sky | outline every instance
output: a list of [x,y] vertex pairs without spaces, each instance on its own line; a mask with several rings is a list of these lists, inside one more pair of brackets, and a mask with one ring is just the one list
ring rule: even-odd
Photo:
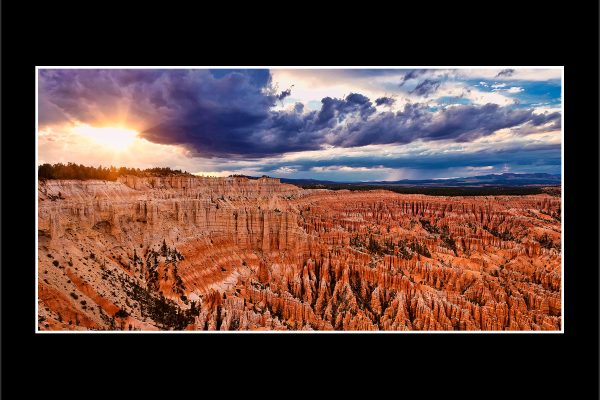
[[508,172],[561,174],[561,70],[508,68],[484,69],[239,69],[40,69],[38,79],[38,163],[72,162],[92,166],[169,167],[207,176],[226,176],[233,174],[341,181],[389,181],[407,179],[438,179]]

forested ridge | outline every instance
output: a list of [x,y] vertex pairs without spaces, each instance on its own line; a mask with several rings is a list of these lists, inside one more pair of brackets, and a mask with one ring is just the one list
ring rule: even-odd
[[112,166],[108,167],[98,166],[99,167],[87,166],[70,162],[66,164],[61,163],[53,164],[46,163],[38,166],[38,179],[42,180],[53,179],[75,179],[79,180],[96,179],[116,181],[119,176],[132,175],[142,177],[161,176],[184,175],[193,175],[186,171],[174,170],[168,167],[163,168],[159,167],[143,169],[138,168],[116,167]]

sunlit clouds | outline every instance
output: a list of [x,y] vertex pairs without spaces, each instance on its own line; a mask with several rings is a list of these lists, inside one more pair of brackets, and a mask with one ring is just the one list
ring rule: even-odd
[[39,158],[39,163],[74,162],[80,164],[97,166],[101,165],[128,166],[141,168],[162,167],[190,168],[194,166],[194,159],[189,156],[189,151],[180,146],[159,145],[138,137],[135,131],[124,128],[96,128],[84,125],[78,125],[71,127],[52,127],[40,131],[38,136]]
[[75,134],[82,136],[84,138],[89,139],[91,145],[99,145],[116,152],[121,152],[130,148],[133,144],[138,134],[135,130],[119,127],[95,127],[85,124],[80,124],[73,127],[72,130]]

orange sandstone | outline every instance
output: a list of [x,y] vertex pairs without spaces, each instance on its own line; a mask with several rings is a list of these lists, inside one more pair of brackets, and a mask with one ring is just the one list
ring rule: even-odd
[[385,190],[364,192],[305,190],[270,179],[175,177],[160,178],[123,177],[118,181],[48,181],[39,183],[38,256],[38,326],[40,330],[93,329],[284,330],[561,330],[561,247],[560,199],[547,194],[526,196],[447,197],[396,194]]

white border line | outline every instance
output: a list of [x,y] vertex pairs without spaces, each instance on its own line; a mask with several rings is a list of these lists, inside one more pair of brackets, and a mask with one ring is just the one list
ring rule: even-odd
[[38,191],[39,191],[38,171],[39,167],[39,154],[38,137],[39,133],[38,122],[38,75],[39,77],[38,68],[36,66],[35,79],[35,88],[36,92],[35,99],[35,125],[36,129],[35,134],[35,154],[36,158],[35,173],[35,204],[36,208],[35,221],[35,258],[36,262],[35,273],[35,292],[36,296],[35,301],[35,308],[36,312],[35,317],[35,333],[46,332],[46,331],[38,331],[39,305],[39,292],[38,294],[39,284],[38,280],[39,274],[39,245],[38,240],[39,230],[39,203],[38,205],[39,197]]
[[[565,318],[564,277],[564,156],[564,66],[274,66],[134,66],[35,66],[35,73],[35,124],[36,128],[35,137],[36,155],[35,178],[35,193],[36,213],[35,228],[36,248],[35,289],[36,295],[35,334],[41,334],[174,334],[329,334],[564,334]],[[98,331],[90,330],[42,331],[38,330],[38,317],[39,313],[38,272],[39,263],[38,238],[39,209],[38,200],[38,170],[39,156],[38,135],[39,131],[38,124],[38,78],[40,69],[375,69],[469,69],[540,69],[561,70],[561,330],[551,331],[492,331],[488,330],[468,331],[420,331],[416,330],[404,331],[279,331],[272,330],[260,331],[143,331]]]
[[518,69],[551,70],[564,70],[564,66],[36,66],[36,71],[39,69],[321,69],[325,70],[330,69],[370,69],[374,70],[379,69],[399,70],[408,69],[487,69]]
[[565,161],[564,152],[564,67],[562,67],[561,72],[561,212],[560,216],[561,220],[561,329],[560,333],[564,333],[565,317],[565,308],[564,287],[565,278],[564,274],[565,246],[564,213],[565,215],[564,192],[564,181],[565,177],[564,170],[564,159]]

